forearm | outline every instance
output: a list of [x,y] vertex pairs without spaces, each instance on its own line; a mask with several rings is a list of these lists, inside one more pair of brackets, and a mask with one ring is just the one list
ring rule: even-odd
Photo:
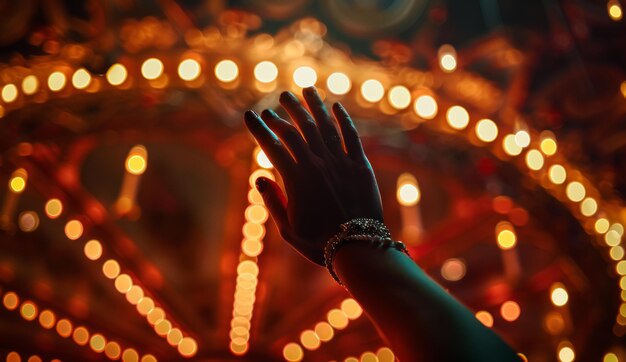
[[424,273],[407,255],[391,248],[383,249],[374,247],[368,243],[354,242],[342,247],[336,254],[334,266],[339,277],[342,282],[374,322],[402,361],[520,361],[515,352],[493,332],[474,318],[473,314]]

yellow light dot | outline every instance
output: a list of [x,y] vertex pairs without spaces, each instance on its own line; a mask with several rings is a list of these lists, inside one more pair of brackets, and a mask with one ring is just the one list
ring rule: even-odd
[[143,289],[139,286],[135,285],[133,285],[126,294],[126,298],[130,304],[135,305],[144,297],[144,293]]
[[114,86],[118,86],[122,84],[126,81],[128,74],[126,67],[120,63],[116,63],[111,66],[107,71],[106,78],[109,83]]
[[61,72],[57,71],[52,73],[51,73],[49,77],[48,78],[48,85],[49,89],[55,92],[61,91],[65,86],[67,81],[65,74]]
[[526,164],[529,169],[537,171],[541,169],[543,167],[544,163],[544,159],[541,153],[537,150],[532,149],[528,151],[525,158]]
[[559,283],[553,285],[551,293],[551,300],[554,305],[560,307],[565,305],[568,301],[569,297],[568,293],[564,287]]
[[263,225],[257,223],[251,222],[246,222],[242,228],[243,234],[246,239],[262,239],[265,234],[265,229]]
[[510,230],[501,230],[497,235],[497,239],[498,245],[502,250],[506,250],[511,249],[516,245],[516,240],[517,242],[516,236],[514,232]]
[[325,322],[321,322],[317,323],[314,329],[315,330],[315,334],[319,337],[320,341],[326,342],[331,340],[333,338],[334,334],[334,330],[331,325]]
[[247,256],[254,257],[259,256],[263,249],[263,243],[258,240],[252,239],[245,239],[242,243],[242,250]]
[[246,220],[251,222],[258,223],[263,223],[267,220],[268,216],[268,211],[264,206],[260,205],[251,205],[246,208],[245,212],[245,216]]
[[510,322],[514,321],[518,319],[521,313],[521,309],[518,303],[517,303],[513,301],[507,301],[502,304],[502,305],[500,309],[501,315],[503,319]]
[[115,283],[115,288],[121,293],[125,294],[126,293],[130,290],[133,285],[132,280],[130,276],[126,274],[120,274],[115,280],[114,285]]
[[349,320],[346,315],[342,310],[337,309],[333,309],[329,311],[327,315],[327,319],[330,325],[336,329],[340,330],[346,328],[349,322]]
[[39,217],[37,213],[32,211],[26,211],[19,214],[18,221],[20,230],[27,232],[31,232],[37,229],[39,225]]
[[144,297],[138,302],[137,307],[136,305],[138,311],[142,316],[146,316],[154,309],[155,305],[153,299],[149,297]]
[[148,354],[146,355],[145,355],[141,358],[141,362],[157,362],[157,358],[152,355]]
[[86,345],[89,341],[89,334],[88,330],[84,327],[81,326],[74,329],[73,335],[73,339],[75,343],[82,346]]
[[493,325],[494,321],[493,317],[489,312],[485,311],[478,311],[475,315],[475,316],[481,323],[487,327],[491,328]]
[[503,148],[505,152],[506,153],[511,156],[515,156],[519,155],[522,151],[524,149],[517,144],[515,140],[515,136],[511,134],[509,134],[503,138]]
[[158,78],[163,74],[164,66],[160,59],[154,58],[149,58],[143,62],[141,68],[141,72],[144,78],[150,80],[154,80]]
[[83,225],[79,220],[78,220],[73,219],[66,223],[65,228],[65,233],[68,239],[72,240],[76,240],[80,238],[82,235],[84,230]]
[[177,346],[181,341],[183,339],[183,335],[180,329],[176,328],[172,328],[168,333],[166,338],[168,343],[173,346]]
[[410,105],[411,101],[411,94],[409,90],[403,86],[399,85],[391,88],[388,94],[388,98],[389,102],[394,108],[399,109],[405,109]]
[[59,335],[64,338],[68,338],[72,333],[73,327],[70,321],[66,319],[62,319],[58,321],[56,326],[56,330]]
[[594,227],[595,231],[599,234],[603,234],[607,232],[609,228],[609,221],[605,218],[600,218],[595,222]]
[[315,332],[311,330],[304,330],[300,336],[300,341],[303,347],[304,346],[306,349],[311,350],[316,350],[321,345],[319,337],[315,334]]
[[360,90],[362,95],[365,100],[372,103],[380,101],[384,95],[384,88],[381,82],[375,79],[367,79],[361,86]]
[[570,362],[574,361],[575,357],[575,353],[573,349],[568,346],[564,346],[559,349],[558,353],[558,357],[560,362]]
[[469,114],[467,110],[461,106],[456,105],[449,108],[446,113],[446,118],[448,125],[452,128],[456,130],[461,130],[466,128],[469,123],[469,118],[470,120]]
[[552,183],[557,184],[561,184],[565,182],[567,175],[567,173],[564,167],[560,165],[556,164],[552,166],[551,166],[549,170],[549,178]]
[[97,240],[94,239],[87,242],[84,247],[84,252],[87,258],[94,261],[99,259],[102,255],[103,249],[101,243]]
[[184,337],[186,338],[183,338],[178,346],[178,350],[181,355],[185,357],[191,357],[195,355],[197,351],[197,344],[195,340],[189,337]]
[[197,60],[193,59],[185,59],[179,63],[178,70],[178,74],[181,79],[187,81],[192,81],[196,79],[200,76],[201,72],[201,65]]
[[215,75],[217,79],[225,83],[234,81],[238,77],[239,71],[237,64],[233,60],[226,59],[217,63],[214,70]]
[[117,342],[111,341],[105,345],[104,350],[105,354],[109,359],[116,360],[120,358],[121,354],[121,348],[120,346]]
[[45,210],[46,214],[49,218],[54,219],[61,215],[61,214],[63,210],[63,206],[60,200],[58,199],[51,199],[46,202],[45,206]]
[[621,260],[624,256],[624,250],[620,245],[611,247],[609,254],[612,260],[616,261]]
[[574,181],[568,184],[566,188],[566,194],[569,199],[574,202],[578,202],[582,200],[585,197],[586,193],[585,187],[580,182]]
[[4,297],[3,299],[3,303],[6,309],[11,310],[15,310],[17,307],[19,303],[19,298],[16,293],[12,292],[7,292]]
[[20,309],[20,313],[23,318],[28,321],[31,321],[37,318],[38,311],[37,307],[33,302],[29,301],[25,301],[22,305]]
[[359,362],[359,359],[355,357],[349,357],[345,359],[344,362]]
[[102,269],[105,276],[110,279],[114,279],[119,275],[120,271],[120,266],[118,262],[112,259],[108,259],[103,265]]
[[81,68],[74,72],[74,73],[72,77],[72,82],[73,86],[77,89],[82,89],[80,90],[87,88],[91,82],[92,77],[91,76],[87,70],[83,68]]
[[416,205],[419,201],[421,196],[419,189],[416,184],[406,183],[399,186],[397,190],[397,199],[400,204],[404,206],[412,206]]
[[248,345],[247,342],[239,340],[235,341],[233,339],[229,345],[231,352],[235,354],[236,355],[242,355],[246,353],[248,349]]
[[395,356],[392,350],[386,347],[382,347],[377,351],[377,355],[379,362],[394,362],[395,360]]
[[622,275],[626,275],[626,260],[622,260],[618,262],[615,269],[618,274],[624,276]]
[[619,360],[616,354],[612,353],[606,353],[603,358],[603,362],[619,362]]
[[301,361],[303,358],[304,353],[302,349],[298,344],[294,343],[290,343],[286,345],[285,345],[283,349],[283,356],[286,361],[295,362]]
[[433,119],[437,114],[438,110],[438,106],[436,100],[432,96],[428,95],[421,95],[415,100],[414,105],[414,112],[420,117],[427,120]]
[[621,237],[617,231],[613,230],[609,230],[605,235],[605,241],[608,247],[609,246],[618,246],[621,241]]
[[298,86],[302,88],[313,86],[317,81],[317,74],[315,70],[311,67],[307,66],[299,66],[293,73],[293,77],[294,83]]
[[237,272],[238,274],[242,274],[247,273],[256,276],[258,275],[259,271],[258,265],[254,262],[250,260],[245,260],[241,262],[240,262],[237,268]]
[[444,279],[451,281],[456,281],[460,280],[465,276],[466,270],[466,266],[464,262],[460,260],[455,258],[447,259],[443,264],[441,268],[441,274]]
[[492,120],[488,119],[483,119],[478,121],[476,125],[475,130],[477,136],[481,141],[486,142],[490,142],[494,141],[497,137],[498,133],[498,128],[496,124]]
[[617,21],[621,20],[623,16],[623,12],[619,2],[615,1],[609,1],[607,4],[607,10],[609,15],[612,20]]
[[154,325],[158,323],[160,321],[165,318],[165,313],[163,309],[162,308],[156,307],[151,310],[147,315],[147,319],[150,324]]
[[254,75],[257,80],[262,83],[270,83],[276,80],[278,73],[278,68],[273,62],[269,61],[261,61],[255,66],[254,71]]
[[548,156],[551,156],[555,154],[557,150],[557,144],[555,140],[551,138],[546,138],[542,140],[540,144],[540,148],[543,153]]
[[444,54],[440,59],[440,65],[441,69],[445,72],[452,72],[456,69],[457,65],[457,62],[455,57],[451,54]]
[[586,197],[580,205],[580,208],[581,212],[584,216],[588,216],[588,217],[593,215],[597,212],[598,208],[598,204],[597,204],[596,200],[590,197]]
[[27,181],[28,175],[25,169],[21,168],[13,172],[11,178],[9,182],[9,188],[12,192],[17,193],[21,193],[25,190]]
[[125,165],[126,171],[134,175],[140,175],[144,173],[147,167],[147,149],[141,145],[137,145],[131,149],[126,160]]
[[363,311],[362,307],[355,300],[351,298],[348,298],[341,302],[341,310],[344,312],[348,319],[353,320],[357,319],[362,315]]
[[514,138],[515,138],[515,142],[519,147],[523,148],[527,147],[530,143],[531,140],[528,132],[524,130],[520,130],[515,133]]
[[22,88],[23,92],[27,95],[31,95],[35,93],[38,89],[39,85],[39,81],[37,77],[33,75],[30,75],[25,77],[22,81]]
[[259,149],[256,152],[255,160],[260,167],[267,169],[269,169],[273,168],[273,165],[263,150]]
[[136,350],[135,350],[131,348],[124,350],[122,354],[122,361],[125,362],[138,362],[139,360],[139,356]]
[[13,84],[6,84],[2,89],[1,94],[2,100],[7,103],[10,103],[16,100],[18,95],[18,91],[17,87]]
[[610,230],[614,230],[621,236],[623,236],[624,232],[624,228],[622,224],[618,223],[615,223],[610,226]]
[[54,313],[49,310],[45,310],[40,313],[39,318],[39,322],[42,327],[46,329],[51,329],[54,325],[56,321],[56,317]]
[[342,95],[347,94],[350,90],[352,85],[350,79],[346,74],[339,72],[334,72],[328,77],[327,82],[327,86],[329,91],[334,94],[338,95]]
[[171,331],[172,327],[171,323],[170,321],[166,319],[162,319],[162,320],[155,324],[154,328],[157,334],[164,337]]

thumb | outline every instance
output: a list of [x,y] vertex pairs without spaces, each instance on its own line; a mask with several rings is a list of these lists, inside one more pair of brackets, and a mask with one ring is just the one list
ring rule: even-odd
[[256,187],[262,196],[265,205],[268,209],[278,228],[280,233],[285,239],[290,229],[287,211],[287,203],[286,198],[281,188],[276,182],[265,177],[258,177],[255,182]]

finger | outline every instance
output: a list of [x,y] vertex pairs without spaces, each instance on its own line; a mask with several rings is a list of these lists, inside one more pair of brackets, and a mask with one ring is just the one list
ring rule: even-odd
[[267,207],[278,228],[280,233],[283,238],[288,239],[284,236],[288,235],[291,228],[289,223],[287,211],[287,203],[286,198],[281,188],[276,182],[264,177],[259,177],[255,182],[257,190],[261,193],[265,206]]
[[299,131],[291,124],[287,121],[280,118],[273,110],[268,109],[262,112],[261,116],[271,130],[275,132],[285,144],[290,151],[297,163],[305,162],[309,161],[312,155],[310,150]]
[[366,158],[358,132],[350,116],[343,106],[338,102],[333,105],[333,113],[339,125],[348,156],[355,161],[365,160]]
[[313,152],[319,156],[323,156],[325,148],[317,126],[314,119],[291,92],[283,92],[279,98],[280,103],[290,116],[299,129]]
[[290,172],[295,165],[295,163],[289,152],[280,140],[256,113],[252,111],[246,111],[244,117],[246,126],[250,131],[277,170],[282,174]]
[[303,89],[303,94],[308,106],[311,111],[318,126],[322,139],[326,146],[332,153],[337,155],[344,154],[342,143],[336,128],[328,112],[315,87],[311,86]]

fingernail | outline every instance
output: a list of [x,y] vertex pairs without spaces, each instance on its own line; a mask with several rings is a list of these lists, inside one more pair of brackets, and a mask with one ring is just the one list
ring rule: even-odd
[[298,101],[297,97],[290,92],[288,91],[286,91],[281,94],[281,96],[284,100],[285,99],[292,101]]
[[277,113],[273,110],[271,109],[266,110],[270,113],[270,115],[276,118],[278,118],[278,117]]
[[259,117],[259,115],[253,110],[249,110],[244,113],[244,117],[248,118],[249,119],[258,119]]
[[261,193],[263,193],[266,189],[268,184],[266,179],[263,177],[258,177],[255,182],[257,190]]
[[339,102],[337,102],[334,104],[336,108],[342,111],[345,111],[345,109],[343,105]]

